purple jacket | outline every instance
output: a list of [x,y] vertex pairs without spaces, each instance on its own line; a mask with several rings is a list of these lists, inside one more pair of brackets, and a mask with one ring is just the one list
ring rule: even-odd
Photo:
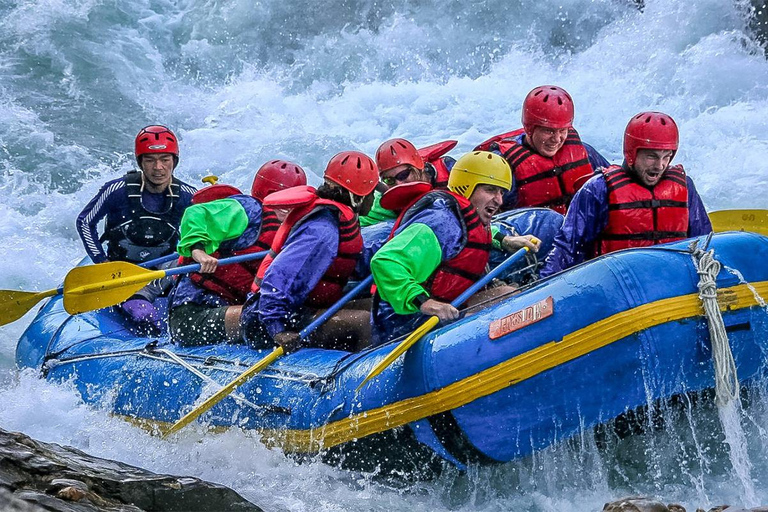
[[[222,242],[218,249],[223,258],[231,255],[231,252],[251,247],[257,241],[260,231],[262,216],[262,207],[261,202],[249,195],[236,195],[229,198],[238,201],[245,211],[249,221],[245,230],[239,237]],[[181,275],[171,295],[169,303],[169,310],[185,304],[196,304],[214,307],[231,306],[229,302],[217,294],[194,284],[188,275]]]
[[[454,211],[444,199],[438,199],[429,207],[419,212],[400,226],[395,234],[399,233],[411,225],[417,223],[426,225],[435,235],[442,250],[442,262],[452,259],[461,251],[464,235],[462,226]],[[397,314],[389,303],[377,297],[371,316],[373,330],[373,345],[376,346],[413,330],[418,322],[424,317],[420,314],[404,315]]]
[[[608,167],[610,164],[598,151],[588,144],[581,142],[587,152],[588,158],[593,170],[596,170],[603,167]],[[503,203],[501,209],[504,211],[513,209],[517,206],[518,194],[514,181],[514,174],[513,176],[513,182],[511,190],[504,194]],[[526,135],[523,133],[514,138],[514,141],[519,144],[523,144]],[[493,151],[498,154],[502,154],[498,151]]]
[[260,322],[272,337],[281,332],[295,329],[291,324],[301,314],[303,304],[337,256],[339,243],[339,218],[331,209],[323,208],[311,214],[292,230],[279,253],[275,258],[264,276],[258,300],[248,300],[242,312],[241,323],[245,332],[254,332],[256,323]]
[[[542,278],[569,268],[594,256],[594,243],[608,224],[608,188],[603,175],[599,174],[591,178],[575,195],[567,212],[563,225],[554,242],[554,247],[547,257],[544,267],[540,273]],[[686,175],[687,181],[689,214],[688,237],[694,237],[707,234],[712,231],[712,226],[700,197],[690,177]]]

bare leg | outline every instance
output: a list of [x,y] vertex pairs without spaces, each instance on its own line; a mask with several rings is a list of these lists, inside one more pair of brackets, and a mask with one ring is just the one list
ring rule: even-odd
[[[316,345],[323,348],[352,351],[360,350],[370,344],[371,333],[370,314],[369,310],[355,309],[343,309],[334,315],[315,331],[312,340]],[[318,315],[323,313],[319,310]]]
[[227,338],[230,341],[235,341],[241,339],[240,324],[240,317],[242,312],[243,306],[231,306],[226,309],[224,319],[224,326]]
[[482,290],[471,297],[466,303],[466,307],[471,307],[490,300],[496,299],[514,292],[519,288],[515,286],[505,285],[502,285]]

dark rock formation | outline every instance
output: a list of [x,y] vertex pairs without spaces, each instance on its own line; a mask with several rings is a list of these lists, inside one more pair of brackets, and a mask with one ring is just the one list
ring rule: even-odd
[[119,512],[165,512],[216,511],[261,512],[260,508],[249,502],[231,489],[194,478],[160,475],[118,462],[90,456],[73,448],[38,442],[21,433],[11,433],[0,429],[0,509],[4,511],[21,512],[43,511],[72,512],[110,511]]
[[[627,497],[608,503],[604,505],[603,512],[686,512],[685,508],[678,504],[673,504],[665,505],[661,502],[648,497],[636,496]],[[757,507],[748,509],[736,507],[731,507],[728,505],[720,505],[707,510],[706,512],[768,512],[768,507]],[[696,509],[696,512],[705,512],[703,509]]]
[[673,504],[668,506],[658,501],[646,497],[636,496],[627,497],[605,504],[602,512],[686,512],[682,506]]

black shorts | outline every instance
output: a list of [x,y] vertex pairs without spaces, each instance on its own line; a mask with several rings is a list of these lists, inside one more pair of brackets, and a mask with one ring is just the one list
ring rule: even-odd
[[221,343],[228,341],[225,325],[225,314],[228,306],[212,307],[196,304],[186,304],[172,309],[169,316],[169,328],[173,340],[181,346],[197,346]]

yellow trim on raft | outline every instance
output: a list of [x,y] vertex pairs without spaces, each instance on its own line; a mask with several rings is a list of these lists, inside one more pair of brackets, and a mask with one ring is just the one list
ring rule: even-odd
[[[697,294],[689,294],[653,302],[619,313],[567,335],[559,342],[552,341],[481,372],[429,393],[374,409],[310,430],[259,430],[263,442],[272,447],[280,447],[287,452],[300,453],[314,453],[359,438],[392,429],[423,418],[457,408],[577,358],[642,330],[666,323],[704,315]],[[758,305],[754,295],[746,284],[718,290],[718,300],[722,310],[737,310]],[[122,418],[153,433],[163,432],[171,423],[121,416]],[[751,285],[760,296],[768,296],[768,280]],[[211,427],[214,432],[224,431],[227,427]]]
[[[567,335],[559,342],[552,341],[481,372],[429,393],[356,414],[350,417],[311,430],[262,430],[263,440],[268,446],[278,446],[288,452],[301,453],[314,453],[356,439],[401,426],[414,421],[460,407],[482,397],[489,395],[645,329],[670,322],[703,315],[698,294],[690,294],[653,302],[619,313]],[[757,305],[757,301],[748,286],[743,284],[719,290],[721,309],[736,310]],[[752,284],[759,296],[768,296],[768,281]]]

